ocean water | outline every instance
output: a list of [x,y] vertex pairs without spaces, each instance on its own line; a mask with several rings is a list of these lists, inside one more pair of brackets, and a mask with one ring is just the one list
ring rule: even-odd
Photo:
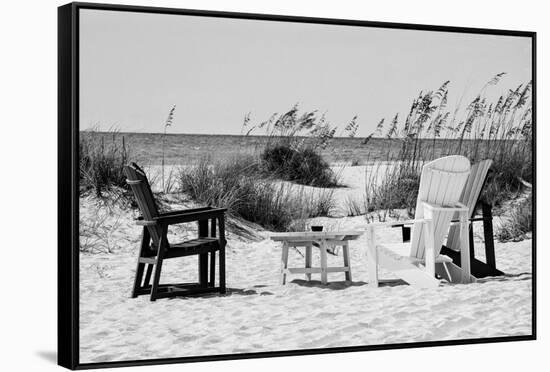
[[[160,165],[164,149],[165,165],[178,165],[193,164],[208,156],[213,160],[230,158],[242,155],[252,155],[257,154],[263,149],[270,139],[264,136],[224,135],[178,134],[136,133],[81,132],[81,136],[90,135],[103,140],[106,146],[113,142],[124,143],[129,152],[130,160],[145,165]],[[374,162],[392,160],[397,154],[401,146],[401,140],[394,139],[373,138],[364,145],[363,138],[345,138],[339,137],[332,139],[327,147],[323,149],[319,149],[325,160],[332,164],[339,163],[348,163],[365,164]],[[424,148],[430,148],[430,156],[436,157],[449,153],[450,144],[454,144],[457,141],[425,139],[421,141]],[[302,139],[307,142],[312,140],[308,138]]]

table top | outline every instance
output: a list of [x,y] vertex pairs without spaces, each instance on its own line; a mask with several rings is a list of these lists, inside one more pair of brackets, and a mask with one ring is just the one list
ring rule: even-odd
[[302,241],[325,240],[354,240],[360,237],[364,232],[360,230],[345,230],[341,231],[337,231],[315,232],[311,231],[305,232],[289,232],[271,233],[269,236],[271,240],[278,241]]

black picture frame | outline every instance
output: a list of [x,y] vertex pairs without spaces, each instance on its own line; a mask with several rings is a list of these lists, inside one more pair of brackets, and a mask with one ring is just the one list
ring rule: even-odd
[[[537,327],[536,300],[537,281],[536,264],[536,192],[533,192],[533,212],[532,283],[532,335],[521,336],[406,343],[398,344],[281,351],[228,355],[214,355],[195,357],[183,357],[142,360],[118,361],[102,363],[80,363],[79,356],[79,200],[78,170],[79,111],[79,10],[86,9],[125,12],[155,13],[255,20],[356,26],[411,30],[438,31],[456,33],[481,34],[527,37],[531,39],[532,57],[533,136],[536,140],[536,95],[537,91],[536,76],[536,32],[457,27],[320,18],[197,10],[76,2],[58,7],[58,364],[69,369],[81,369],[164,364],[302,355],[441,346],[535,340]],[[536,142],[533,140],[533,184],[536,188]]]

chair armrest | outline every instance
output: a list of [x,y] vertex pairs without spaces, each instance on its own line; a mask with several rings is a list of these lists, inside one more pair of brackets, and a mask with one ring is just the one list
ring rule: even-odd
[[[461,203],[457,203],[457,205],[453,206],[444,206],[432,203],[426,202],[422,202],[426,208],[432,211],[451,210],[456,212],[463,213],[470,211],[465,205]],[[407,225],[412,225],[416,220],[409,220],[407,221],[398,221],[392,224],[391,227],[399,227],[403,228]],[[469,219],[471,222],[488,219],[488,218],[471,218]],[[461,221],[457,219],[450,222],[453,223],[457,223]]]
[[399,227],[405,225],[417,223],[426,223],[432,219],[415,219],[413,220],[396,221],[388,222],[381,222],[371,223],[367,225],[367,229],[371,228],[386,227]]
[[160,212],[159,217],[163,217],[168,216],[177,215],[189,213],[192,213],[200,211],[208,210],[212,210],[212,207],[202,207],[198,208],[188,209],[182,210],[172,211],[161,213]]
[[467,212],[470,210],[464,204],[460,203],[455,203],[457,204],[453,206],[447,205],[440,205],[423,201],[422,203],[426,209],[433,211],[448,211],[463,212]]
[[209,208],[211,209],[197,211],[188,213],[184,212],[180,214],[161,215],[153,219],[156,223],[160,224],[169,225],[190,222],[213,218],[219,217],[224,215],[226,208]]

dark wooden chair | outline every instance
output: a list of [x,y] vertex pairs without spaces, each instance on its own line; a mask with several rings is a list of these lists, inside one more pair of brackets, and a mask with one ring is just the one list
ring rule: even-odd
[[[495,249],[494,247],[492,207],[480,198],[483,189],[490,175],[490,168],[493,160],[484,160],[471,166],[471,171],[461,196],[460,202],[467,206],[470,212],[469,219],[470,266],[472,275],[477,278],[503,275],[504,273],[496,268]],[[460,266],[460,252],[458,248],[458,227],[452,226],[449,232],[449,236],[445,246],[443,246],[440,253],[451,258],[454,264]],[[473,230],[473,223],[482,221],[483,225],[486,259],[486,263],[475,258],[475,252]],[[404,242],[410,241],[410,226],[403,225],[399,225],[402,229],[402,237]],[[481,217],[475,214],[481,207]]]
[[[159,213],[150,185],[144,172],[137,164],[133,163],[123,168],[127,181],[133,192],[142,216],[138,219],[137,224],[143,226],[143,231],[132,295],[135,299],[138,295],[150,294],[151,301],[162,298],[217,292],[224,293],[226,289],[225,276],[225,229],[224,214],[227,209],[207,207],[163,213]],[[160,278],[163,261],[167,259],[189,256],[198,254],[198,283],[160,284]],[[169,242],[167,235],[169,225],[198,222],[198,238],[176,243]],[[217,286],[215,282],[216,252],[219,252],[219,282]],[[210,275],[208,275],[208,259],[210,255]]]

